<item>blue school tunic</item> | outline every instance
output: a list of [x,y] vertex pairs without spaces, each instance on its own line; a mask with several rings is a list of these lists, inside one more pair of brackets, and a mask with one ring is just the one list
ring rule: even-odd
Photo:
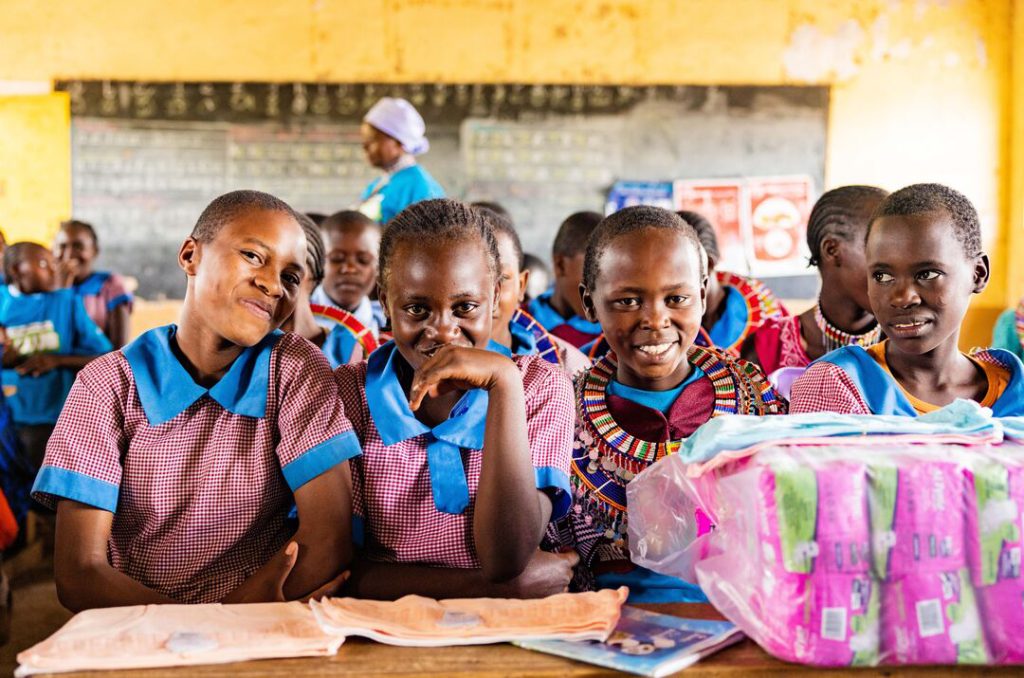
[[[863,347],[851,345],[837,349],[814,361],[832,364],[844,370],[872,414],[883,415],[918,416],[917,412],[896,381]],[[1003,349],[987,349],[980,357],[986,357],[998,363],[1010,372],[1010,380],[1003,393],[991,408],[995,417],[1024,415],[1024,365],[1016,355]]]
[[409,205],[424,200],[446,197],[444,190],[440,185],[427,171],[417,163],[396,172],[389,177],[379,177],[369,184],[362,194],[360,211],[378,223],[385,224]]
[[710,330],[709,335],[713,345],[725,348],[733,346],[743,335],[746,331],[749,323],[749,309],[746,301],[740,292],[735,287],[725,287],[726,296],[722,314]]
[[351,331],[343,325],[335,324],[329,331],[321,348],[333,369],[349,363],[358,341]]
[[[51,353],[62,355],[98,355],[111,351],[113,347],[108,339],[88,315],[80,297],[71,288],[28,295],[5,295],[0,298],[0,324],[6,328],[10,345],[20,354]],[[19,426],[56,423],[77,372],[66,368],[58,368],[36,377],[20,375],[13,369],[4,369],[2,374],[3,386],[11,393],[10,404],[14,423]]]
[[596,322],[591,322],[574,314],[568,318],[563,317],[551,304],[551,299],[554,293],[553,286],[531,301],[528,309],[533,318],[550,333],[567,341],[586,353],[585,346],[589,346],[602,332],[600,324]]

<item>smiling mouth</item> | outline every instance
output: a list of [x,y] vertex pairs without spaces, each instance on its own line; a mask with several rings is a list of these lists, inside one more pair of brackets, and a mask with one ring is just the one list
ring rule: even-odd
[[679,343],[677,339],[673,341],[655,344],[637,345],[635,349],[651,357],[659,357],[665,354],[674,346]]
[[905,321],[895,322],[890,323],[891,327],[898,330],[910,330],[920,328],[927,324],[930,321],[924,320],[909,320]]
[[259,318],[265,320],[270,320],[272,316],[272,307],[268,304],[249,299],[244,299],[241,303],[250,313]]

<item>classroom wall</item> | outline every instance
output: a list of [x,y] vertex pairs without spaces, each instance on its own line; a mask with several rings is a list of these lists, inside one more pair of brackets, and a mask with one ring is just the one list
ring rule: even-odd
[[[1024,266],[1008,274],[1011,251],[1024,256],[1024,182],[1021,178],[1024,143],[1010,121],[1022,118],[1022,0],[626,0],[545,2],[541,0],[386,0],[375,2],[328,0],[177,0],[79,0],[57,3],[4,0],[6,33],[0,44],[0,81],[48,81],[62,77],[161,80],[530,82],[732,84],[829,84],[832,88],[826,180],[829,185],[870,182],[892,189],[917,181],[947,182],[968,194],[979,207],[995,269],[991,286],[973,305],[974,330],[964,337],[965,345],[987,342],[987,323],[1024,290]],[[32,225],[47,234],[64,208],[55,204],[49,221]]]

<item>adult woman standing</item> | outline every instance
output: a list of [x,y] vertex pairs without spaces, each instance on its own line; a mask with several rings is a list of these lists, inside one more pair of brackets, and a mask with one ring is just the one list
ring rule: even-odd
[[383,225],[409,205],[422,200],[445,197],[444,190],[431,175],[416,162],[415,156],[425,153],[430,147],[425,135],[425,124],[422,117],[408,101],[400,98],[383,97],[364,116],[361,128],[362,143],[368,162],[385,173],[370,183],[362,194],[359,211]]

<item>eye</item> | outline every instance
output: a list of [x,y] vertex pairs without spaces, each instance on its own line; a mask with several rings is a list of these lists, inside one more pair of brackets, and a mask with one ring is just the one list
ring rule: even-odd
[[373,264],[373,260],[372,256],[363,254],[357,257],[358,264],[365,266],[369,266]]
[[892,275],[884,272],[876,272],[871,275],[875,282],[882,284],[886,284],[891,282],[895,279]]
[[472,302],[463,302],[456,305],[454,309],[458,314],[463,315],[467,315],[471,313],[479,307],[479,304]]
[[626,298],[622,298],[614,300],[613,304],[618,307],[630,309],[639,307],[640,303],[639,298],[633,297]]
[[407,306],[403,309],[407,314],[415,318],[422,318],[428,314],[428,310],[425,306],[418,304],[412,304]]
[[678,295],[671,295],[666,298],[666,304],[673,306],[678,306],[686,304],[690,299],[688,296]]
[[918,280],[927,281],[935,280],[943,274],[940,271],[932,269],[919,272],[916,277]]
[[242,250],[241,255],[248,260],[254,263],[261,263],[262,260],[259,254],[253,251],[249,250]]
[[298,286],[301,282],[300,277],[293,273],[289,273],[282,276],[285,283],[291,286]]

